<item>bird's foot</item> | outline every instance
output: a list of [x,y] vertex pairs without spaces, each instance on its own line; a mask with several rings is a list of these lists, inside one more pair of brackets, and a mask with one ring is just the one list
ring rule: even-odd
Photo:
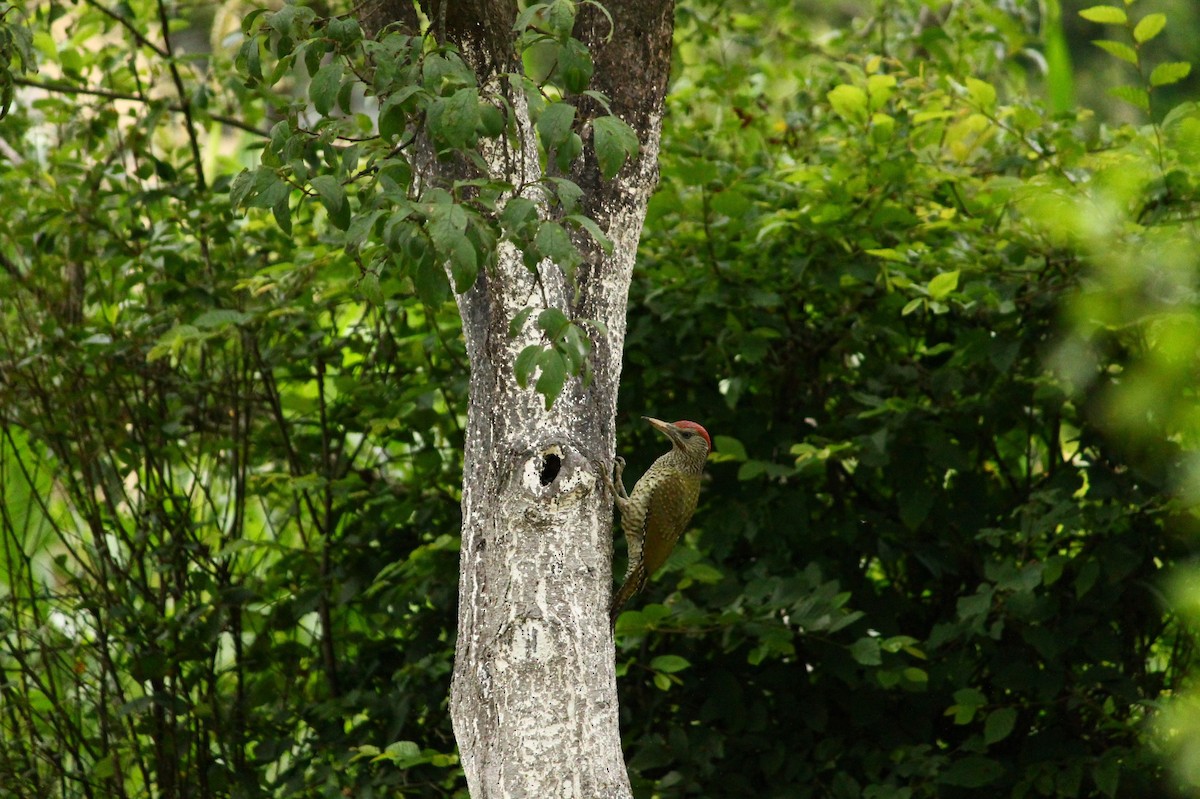
[[610,480],[606,474],[606,480],[608,480],[610,491],[612,491],[614,496],[621,499],[628,499],[628,495],[623,484],[623,472],[626,465],[625,459],[621,456],[617,456],[614,461],[613,477]]

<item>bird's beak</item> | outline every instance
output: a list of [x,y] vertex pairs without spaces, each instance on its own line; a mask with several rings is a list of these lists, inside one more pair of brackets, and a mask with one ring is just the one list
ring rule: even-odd
[[683,446],[680,436],[680,431],[674,425],[659,419],[644,416],[641,417],[657,430],[665,435],[671,440],[674,445]]

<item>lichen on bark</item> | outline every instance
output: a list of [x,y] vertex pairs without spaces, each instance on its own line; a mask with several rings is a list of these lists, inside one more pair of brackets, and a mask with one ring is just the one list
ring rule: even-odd
[[[582,189],[581,208],[613,242],[608,254],[584,232],[572,236],[585,261],[571,274],[546,258],[531,272],[514,246],[501,245],[494,268],[481,271],[474,285],[457,297],[471,366],[468,427],[465,447],[458,635],[450,711],[472,797],[630,797],[631,793],[620,746],[613,648],[606,613],[611,586],[612,506],[599,474],[613,463],[617,389],[625,331],[625,310],[640,231],[657,177],[658,142],[670,59],[673,1],[616,0],[605,4],[613,23],[593,5],[579,5],[574,34],[588,47],[596,67],[591,86],[607,95],[612,112],[632,126],[640,142],[639,154],[611,180],[602,179],[589,133],[591,120],[605,112],[593,98],[573,95],[585,148],[566,176]],[[536,185],[542,173],[529,106],[506,75],[520,69],[512,26],[518,10],[515,0],[425,0],[421,7],[435,34],[456,47],[486,91],[505,95],[512,135],[480,150],[491,177],[522,188]],[[513,367],[518,353],[542,334],[531,321],[510,336],[512,318],[531,304],[536,311],[555,306],[570,318],[594,320],[590,382],[572,378],[550,408],[532,389],[519,386]],[[426,186],[450,181],[469,167],[460,162],[437,160],[430,149],[418,169]],[[399,15],[401,7],[382,0],[368,5],[372,30],[380,28],[389,9]],[[546,469],[547,452],[558,460],[554,470]],[[549,214],[543,197],[529,194]]]

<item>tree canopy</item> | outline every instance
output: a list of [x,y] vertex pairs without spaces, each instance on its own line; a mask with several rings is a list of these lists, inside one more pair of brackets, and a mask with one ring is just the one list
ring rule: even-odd
[[[1194,11],[1144,0],[1059,10],[1057,2],[693,3],[679,3],[657,192],[651,200],[630,296],[617,445],[635,476],[662,447],[638,416],[701,420],[716,442],[696,517],[664,571],[618,620],[615,641],[625,751],[636,797],[1147,796],[1200,791],[1191,633],[1200,602],[1185,567],[1196,552],[1200,107],[1171,23]],[[566,265],[604,238],[563,176],[553,179],[558,222],[518,205],[492,216],[485,184],[428,196],[413,186],[411,130],[467,161],[506,130],[458,55],[421,31],[361,27],[348,4],[219,4],[214,14],[149,0],[5,5],[0,24],[0,182],[8,204],[0,220],[0,790],[18,796],[466,796],[446,699],[454,655],[462,464],[469,374],[454,297],[490,269],[501,246]],[[594,3],[529,5],[520,34],[543,163],[570,165],[581,143],[562,98],[588,91],[596,68],[620,82],[619,65],[595,62],[572,32]],[[585,319],[535,319],[547,341],[514,366],[547,402],[587,372],[591,331]],[[640,143],[593,95],[603,179],[620,171]],[[1101,58],[1113,105],[1074,63]],[[1093,55],[1072,45],[1076,32],[1098,41]]]

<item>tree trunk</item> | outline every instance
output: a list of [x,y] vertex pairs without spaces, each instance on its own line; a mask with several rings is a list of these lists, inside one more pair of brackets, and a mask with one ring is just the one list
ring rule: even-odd
[[[606,256],[589,238],[574,241],[586,258],[572,280],[558,265],[544,260],[534,275],[511,245],[503,244],[496,268],[482,271],[473,287],[457,297],[472,370],[464,472],[458,635],[451,701],[452,720],[473,799],[500,797],[622,798],[632,796],[620,744],[613,646],[606,611],[611,589],[612,503],[600,475],[613,464],[616,405],[628,291],[647,202],[655,184],[663,99],[670,70],[673,0],[608,0],[612,23],[593,6],[579,6],[574,33],[589,49],[596,67],[591,86],[609,96],[612,111],[636,130],[642,149],[611,181],[602,180],[592,145],[589,120],[606,112],[591,98],[574,96],[585,150],[568,177],[583,189],[582,207],[614,243]],[[507,94],[520,142],[501,142],[483,153],[493,175],[518,186],[532,186],[541,175],[533,126],[522,94],[510,90],[503,74],[519,70],[512,29],[516,0],[427,0],[425,10],[437,33],[456,45],[484,88]],[[549,410],[540,395],[518,386],[513,368],[518,353],[543,335],[532,322],[544,308],[556,308],[573,320],[592,319],[591,384],[573,378]],[[535,310],[516,337],[509,336],[510,320],[529,305]],[[390,4],[375,3],[372,27]],[[429,159],[428,170],[455,169]]]

